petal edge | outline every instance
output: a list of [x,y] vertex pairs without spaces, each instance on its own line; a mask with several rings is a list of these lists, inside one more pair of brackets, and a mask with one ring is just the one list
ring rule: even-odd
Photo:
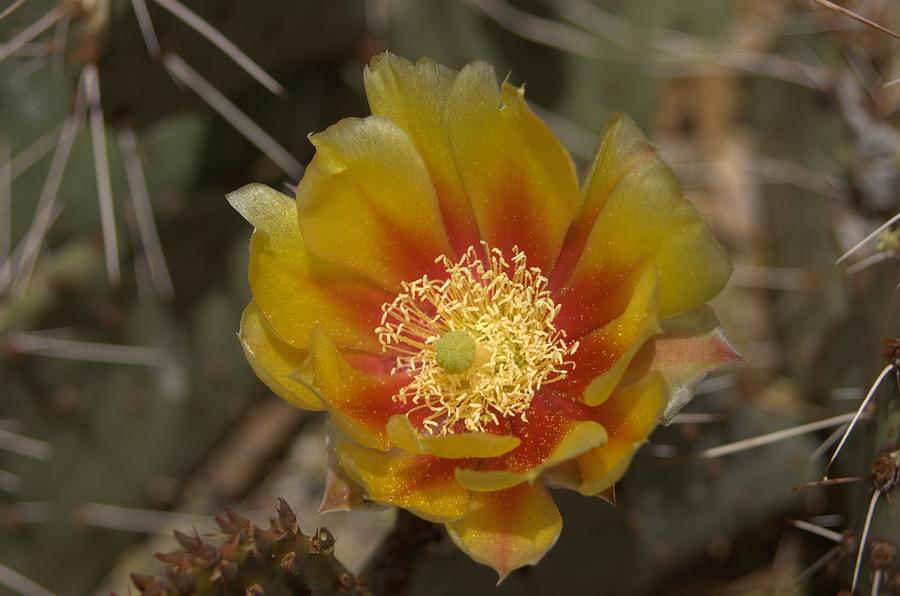
[[473,493],[469,512],[460,520],[446,524],[449,535],[456,545],[477,562],[490,566],[499,574],[499,584],[514,570],[525,565],[536,565],[555,543],[562,529],[562,518],[547,488],[541,483],[536,485],[524,484],[498,492]]

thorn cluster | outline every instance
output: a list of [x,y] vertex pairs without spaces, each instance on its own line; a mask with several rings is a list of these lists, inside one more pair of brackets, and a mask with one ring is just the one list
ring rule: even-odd
[[165,571],[158,576],[131,574],[132,581],[143,596],[194,596],[219,595],[234,596],[315,595],[320,596],[344,594],[366,595],[360,584],[333,555],[335,539],[327,529],[320,527],[312,537],[302,533],[295,513],[283,499],[279,499],[275,516],[270,519],[268,529],[261,528],[227,507],[224,516],[213,517],[220,530],[221,543],[217,546],[204,541],[196,532],[192,535],[174,531],[182,550],[155,555],[166,565]]
[[875,489],[884,493],[889,493],[900,481],[900,449],[887,452],[880,454],[871,464],[872,480]]

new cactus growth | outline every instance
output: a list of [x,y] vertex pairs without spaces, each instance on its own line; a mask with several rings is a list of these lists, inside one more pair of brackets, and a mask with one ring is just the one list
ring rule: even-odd
[[215,516],[215,520],[221,531],[221,543],[217,546],[202,540],[198,535],[190,536],[176,531],[175,535],[183,550],[160,554],[156,557],[166,565],[166,570],[157,576],[132,574],[132,581],[143,596],[220,595],[272,596],[301,594],[322,596],[337,595],[364,595],[357,580],[334,556],[334,538],[326,528],[320,528],[310,537],[302,533],[295,514],[283,499],[279,499],[276,512],[267,529],[263,529],[232,510],[226,509],[226,517]]

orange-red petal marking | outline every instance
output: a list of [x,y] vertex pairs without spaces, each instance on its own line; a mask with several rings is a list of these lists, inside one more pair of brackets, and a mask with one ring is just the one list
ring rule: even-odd
[[584,188],[584,206],[576,217],[559,270],[552,275],[557,301],[562,304],[561,325],[576,337],[602,326],[623,312],[631,293],[627,289],[638,281],[641,271],[650,264],[655,265],[659,278],[657,305],[661,319],[684,313],[703,304],[723,288],[731,272],[727,257],[692,204],[684,198],[678,180],[633,123],[625,116],[618,116],[608,127]]
[[587,404],[593,406],[598,405],[608,398],[624,375],[632,359],[647,340],[662,331],[656,315],[656,298],[658,282],[655,267],[646,270],[635,287],[631,300],[623,313],[605,326],[580,338],[578,351],[570,357],[576,365],[563,380],[554,385],[553,390],[569,395],[573,399],[583,400]]
[[607,432],[601,424],[580,415],[577,404],[566,398],[547,395],[535,397],[529,410],[527,422],[517,419],[510,422],[511,431],[522,441],[518,447],[499,457],[480,460],[471,460],[457,469],[456,477],[464,486],[477,491],[492,491],[504,489],[525,482],[531,482],[546,469],[577,456],[605,443],[607,439]]
[[348,441],[339,441],[335,447],[341,467],[352,479],[363,487],[370,499],[406,509],[418,516],[431,521],[444,522],[456,520],[465,515],[469,504],[469,492],[456,482],[453,473],[454,461],[436,457],[414,454],[398,450],[386,452],[369,449]]
[[380,353],[380,347],[372,331],[380,319],[380,306],[389,296],[374,286],[326,271],[321,276],[315,271],[297,224],[297,216],[294,200],[262,184],[250,184],[229,194],[228,200],[255,228],[250,247],[249,279],[254,301],[271,329],[282,341],[297,349],[306,350],[311,329],[320,324],[339,346]]
[[400,126],[409,136],[423,160],[432,179],[448,235],[458,257],[470,246],[477,245],[479,237],[473,211],[459,175],[446,130],[447,102],[458,72],[423,58],[414,64],[401,58],[386,54],[372,57],[364,72],[365,88],[372,114],[390,119]]
[[348,118],[311,137],[317,151],[298,187],[297,202],[300,229],[310,253],[365,277],[391,293],[399,291],[401,282],[416,279],[427,273],[439,273],[440,269],[434,262],[435,257],[450,253],[451,247],[443,225],[435,189],[424,162],[406,132],[390,119],[374,116],[363,119]]
[[377,449],[389,449],[390,445],[386,429],[388,420],[403,409],[391,398],[408,379],[402,376],[366,374],[353,367],[342,355],[322,328],[317,328],[311,333],[308,359],[301,372],[294,376],[314,389],[331,414],[333,420],[339,429],[363,445]]
[[510,255],[515,245],[527,254],[529,264],[545,271],[552,270],[567,230],[580,202],[574,166],[566,149],[526,104],[522,90],[506,84],[498,88],[493,68],[482,62],[476,62],[463,68],[453,82],[448,103],[447,132],[455,161],[484,241]]

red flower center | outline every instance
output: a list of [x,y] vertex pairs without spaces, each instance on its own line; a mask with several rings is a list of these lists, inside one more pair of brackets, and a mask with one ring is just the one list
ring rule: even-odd
[[410,372],[414,379],[394,396],[394,400],[413,407],[406,414],[421,410],[429,410],[423,424],[429,433],[448,434],[463,425],[468,431],[483,431],[504,417],[519,416],[524,420],[534,395],[542,386],[563,379],[575,365],[567,358],[577,350],[578,342],[568,342],[564,331],[556,328],[554,321],[560,309],[547,290],[547,280],[538,268],[528,268],[525,254],[514,247],[512,259],[507,262],[501,250],[484,245],[481,258],[475,247],[470,247],[459,261],[454,263],[444,255],[436,260],[445,267],[447,278],[436,280],[425,277],[403,284],[401,293],[390,303],[383,305],[382,325],[375,330],[383,349],[397,354],[394,372]]

